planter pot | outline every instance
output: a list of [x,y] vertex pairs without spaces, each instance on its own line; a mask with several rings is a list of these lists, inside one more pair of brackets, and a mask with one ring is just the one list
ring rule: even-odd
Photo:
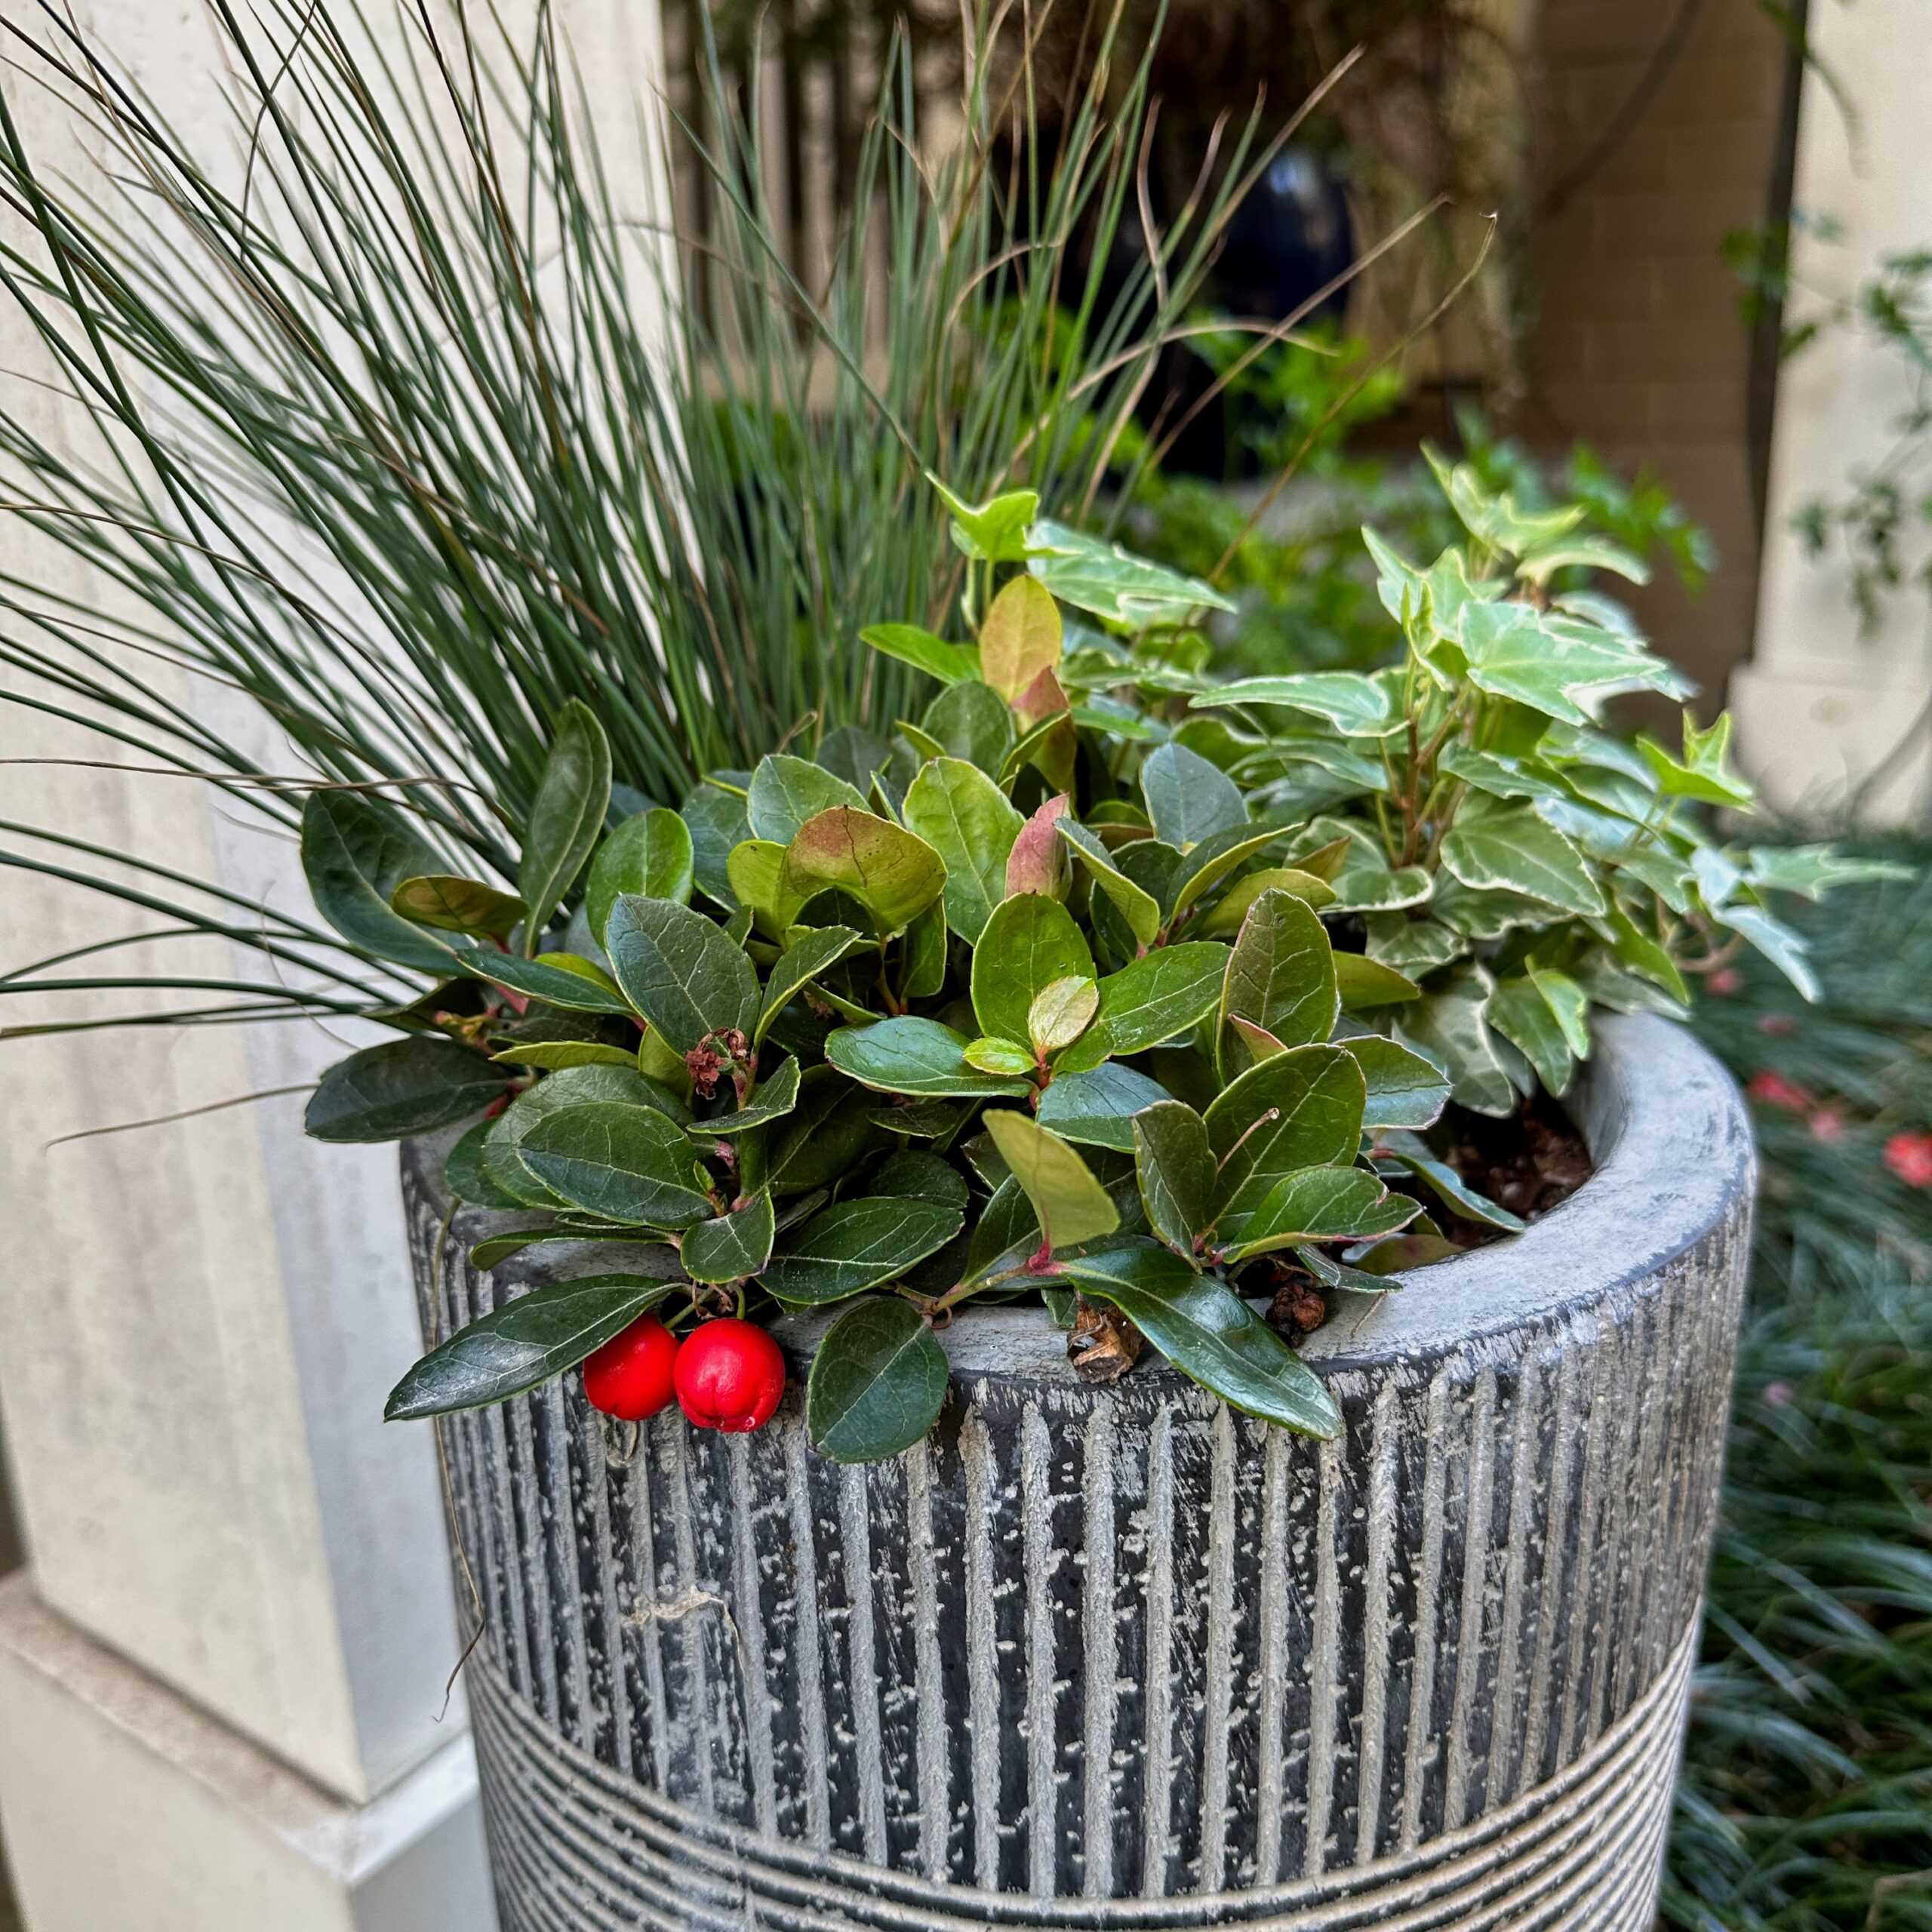
[[[1346,1302],[1307,1350],[1346,1414],[1344,1438],[1324,1446],[1240,1417],[1153,1358],[1112,1387],[1080,1383],[1038,1311],[971,1313],[946,1334],[955,1390],[934,1436],[888,1465],[841,1469],[808,1447],[795,1394],[764,1432],[727,1438],[660,1417],[632,1454],[584,1403],[574,1380],[445,1425],[456,1533],[486,1619],[468,1674],[504,1932],[1001,1927],[1648,1926],[1652,1912],[1713,1515],[1746,1249],[1752,1162],[1745,1114],[1727,1076],[1688,1036],[1655,1020],[1614,1020],[1574,1106],[1598,1163],[1589,1183],[1518,1240],[1429,1269],[1399,1295]],[[511,1291],[515,1265],[481,1277],[462,1257],[489,1217],[448,1210],[435,1144],[404,1157],[419,1276],[439,1333]]]

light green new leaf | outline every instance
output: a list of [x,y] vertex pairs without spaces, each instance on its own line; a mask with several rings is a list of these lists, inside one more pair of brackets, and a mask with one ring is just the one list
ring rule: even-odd
[[538,935],[577,878],[604,828],[610,804],[611,757],[608,740],[596,715],[580,700],[571,699],[562,707],[525,838],[518,876],[518,891],[530,910],[525,935],[525,951],[534,954]]
[[607,921],[606,946],[614,977],[631,1002],[675,1052],[688,1053],[713,1033],[733,1029],[750,1034],[758,1014],[759,995],[755,974],[746,955],[710,918],[676,903],[620,894]]
[[1059,1275],[1092,1298],[1107,1301],[1128,1317],[1176,1367],[1238,1410],[1303,1433],[1330,1440],[1341,1433],[1341,1413],[1320,1380],[1239,1296],[1214,1278],[1200,1275],[1171,1249],[1149,1242],[1063,1261]]
[[635,1067],[635,1053],[595,1041],[563,1040],[521,1043],[491,1055],[494,1062],[556,1071],[578,1066],[603,1065]]
[[1272,889],[1284,891],[1316,910],[1334,903],[1336,895],[1334,887],[1312,873],[1294,867],[1273,867],[1238,878],[1192,930],[1199,937],[1222,937],[1237,932],[1251,906],[1263,893]]
[[841,1463],[860,1463],[891,1458],[922,1438],[937,1420],[949,1383],[946,1353],[919,1311],[903,1299],[869,1301],[839,1315],[819,1345],[808,1378],[805,1412],[807,1432],[817,1452]]
[[1342,952],[1334,955],[1337,987],[1342,1007],[1345,1011],[1362,1011],[1407,1001],[1420,996],[1420,989],[1411,977],[1380,961],[1357,953]]
[[1026,533],[1037,515],[1040,498],[1037,491],[1022,489],[997,494],[978,507],[966,503],[928,470],[927,478],[952,513],[952,531],[955,542],[965,554],[995,563],[1023,561],[1027,552]]
[[980,677],[979,654],[974,648],[949,642],[917,626],[895,623],[872,625],[860,630],[860,639],[873,649],[909,664],[949,685]]
[[851,895],[870,914],[881,935],[903,931],[940,897],[947,878],[946,866],[933,848],[913,833],[868,811],[841,806],[819,813],[800,827],[788,848],[783,876],[785,888],[807,898],[820,890],[837,889]]
[[1017,1109],[994,1108],[983,1116],[984,1124],[1011,1174],[1032,1203],[1047,1242],[1056,1249],[1075,1246],[1114,1232],[1119,1225],[1119,1214],[1111,1198],[1069,1141]]
[[963,1214],[953,1206],[900,1197],[863,1198],[823,1210],[786,1238],[762,1272],[762,1284],[777,1300],[797,1306],[816,1306],[834,1302],[893,1281],[952,1240],[964,1224]]
[[774,937],[792,928],[814,888],[811,881],[795,881],[788,875],[786,863],[789,848],[766,840],[746,839],[734,848],[727,860],[726,875],[736,903],[756,915],[761,931]]
[[979,1072],[965,1059],[968,1038],[940,1023],[918,1016],[906,1015],[835,1031],[826,1039],[825,1051],[832,1066],[873,1090],[920,1097],[1023,1097],[1032,1091],[1026,1081]]
[[947,924],[970,943],[977,943],[993,909],[1004,898],[1008,858],[1026,821],[996,784],[975,765],[961,759],[941,757],[923,765],[906,793],[902,815],[906,827],[937,853],[945,867],[944,900]]
[[1730,712],[1723,712],[1706,729],[1700,730],[1688,710],[1683,717],[1683,755],[1680,761],[1647,734],[1638,737],[1636,747],[1657,777],[1660,790],[1666,795],[1685,797],[1715,804],[1743,809],[1755,803],[1755,794],[1750,785],[1730,768],[1728,753],[1734,723]]
[[586,910],[592,931],[601,946],[611,909],[620,893],[688,904],[695,884],[694,841],[688,823],[679,814],[657,807],[628,817],[610,833],[595,851],[586,885]]
[[1048,1057],[1072,1044],[1091,1026],[1100,1008],[1100,994],[1094,980],[1082,976],[1070,976],[1050,983],[1035,998],[1028,1011],[1027,1029],[1029,1041],[1035,1053]]
[[1060,663],[1063,647],[1063,623],[1052,597],[1029,576],[1011,580],[992,601],[981,628],[979,660],[985,682],[1009,703],[1027,692],[1043,673],[1051,670]]
[[390,909],[417,925],[501,940],[526,916],[527,909],[521,899],[482,882],[460,877],[438,874],[405,879],[390,895]]

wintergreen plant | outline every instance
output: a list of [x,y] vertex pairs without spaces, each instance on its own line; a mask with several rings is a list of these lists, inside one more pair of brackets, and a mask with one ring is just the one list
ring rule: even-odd
[[[310,1131],[328,1140],[392,1139],[492,1114],[455,1142],[447,1173],[459,1199],[546,1217],[481,1242],[481,1266],[542,1243],[632,1242],[635,1271],[566,1280],[512,1300],[444,1343],[395,1391],[391,1414],[418,1417],[506,1398],[585,1359],[651,1312],[674,1324],[846,1305],[819,1343],[805,1401],[813,1440],[841,1460],[890,1455],[926,1431],[946,1395],[946,1357],[933,1331],[971,1301],[1035,1296],[1118,1370],[1144,1335],[1183,1371],[1244,1411],[1322,1435],[1340,1420],[1322,1386],[1251,1303],[1289,1267],[1323,1288],[1384,1292],[1400,1268],[1451,1250],[1425,1203],[1505,1230],[1521,1223],[1479,1195],[1426,1137],[1449,1102],[1502,1114],[1542,1083],[1560,1094],[1589,1049],[1592,1004],[1678,1008],[1683,950],[1727,931],[1801,972],[1799,946],[1761,903],[1777,884],[1809,891],[1872,870],[1817,848],[1737,853],[1711,843],[1680,808],[1744,798],[1724,763],[1724,728],[1687,728],[1683,756],[1599,732],[1584,705],[1609,690],[1680,686],[1602,604],[1544,599],[1539,585],[1583,551],[1567,514],[1532,518],[1441,470],[1472,541],[1421,572],[1378,546],[1386,593],[1411,647],[1404,668],[1213,685],[1195,622],[1217,593],[1042,518],[1030,491],[951,509],[980,623],[971,644],[890,623],[866,641],[937,680],[938,695],[885,738],[852,727],[705,780],[682,803],[612,819],[608,745],[587,707],[568,714],[529,822],[515,889],[438,875],[377,803],[318,792],[305,808],[303,855],[320,912],[357,946],[442,983],[392,1018],[408,1032],[334,1069],[310,1106]],[[1240,728],[1261,708],[1296,714],[1286,729]]]

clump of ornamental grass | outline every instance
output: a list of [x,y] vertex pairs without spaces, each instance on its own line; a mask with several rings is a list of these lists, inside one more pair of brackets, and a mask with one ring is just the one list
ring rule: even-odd
[[510,884],[442,875],[383,806],[355,793],[317,792],[304,808],[303,860],[318,911],[357,948],[441,983],[389,1017],[405,1036],[356,1054],[324,1078],[308,1118],[323,1139],[392,1139],[469,1121],[446,1167],[457,1198],[521,1217],[472,1250],[479,1266],[541,1244],[632,1243],[637,1270],[564,1279],[511,1300],[442,1343],[395,1391],[390,1414],[420,1417],[512,1396],[636,1333],[840,1309],[817,1346],[805,1400],[813,1441],[841,1460],[894,1454],[932,1426],[948,1386],[937,1329],[976,1300],[1036,1301],[1091,1374],[1126,1373],[1146,1338],[1181,1371],[1244,1411],[1321,1436],[1340,1426],[1331,1397],[1254,1302],[1390,1291],[1402,1270],[1456,1252],[1455,1226],[1521,1226],[1443,1157],[1447,1104],[1501,1117],[1540,1091],[1561,1094],[1590,1053],[1592,1006],[1681,1012],[1683,972],[1747,940],[1801,979],[1802,944],[1764,906],[1778,883],[1813,890],[1873,869],[1819,848],[1732,849],[1711,840],[1692,808],[1747,797],[1723,760],[1727,727],[1685,728],[1683,753],[1607,737],[1584,707],[1610,689],[1678,689],[1676,678],[1600,600],[1546,598],[1541,586],[1565,561],[1624,561],[1564,512],[1530,518],[1444,466],[1441,481],[1470,538],[1422,571],[1371,540],[1408,654],[1397,669],[1215,683],[1197,621],[1218,593],[1043,517],[1033,492],[949,505],[977,634],[968,643],[897,623],[867,629],[871,648],[928,674],[937,694],[885,736],[851,726],[706,778],[681,804],[613,815],[609,745],[589,708],[574,709],[554,745]]

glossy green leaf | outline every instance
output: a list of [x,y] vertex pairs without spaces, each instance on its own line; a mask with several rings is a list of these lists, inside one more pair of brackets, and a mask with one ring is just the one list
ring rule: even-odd
[[390,894],[390,909],[417,925],[473,936],[503,939],[526,916],[527,909],[521,899],[478,881],[442,873],[405,879]]
[[1092,1298],[1108,1301],[1129,1318],[1177,1369],[1242,1412],[1324,1440],[1340,1435],[1343,1422],[1340,1411],[1319,1380],[1241,1297],[1215,1278],[1198,1274],[1172,1250],[1149,1242],[1060,1261],[1059,1275]]
[[388,808],[352,792],[318,790],[309,793],[301,812],[300,858],[306,881],[317,909],[331,927],[354,946],[383,960],[442,976],[452,971],[451,950],[432,934],[392,910],[390,897],[405,881],[434,873],[438,866],[437,856]]
[[910,1014],[835,1031],[827,1038],[824,1049],[831,1066],[874,1091],[923,1097],[1024,1097],[1032,1090],[1024,1080],[985,1074],[974,1069],[964,1058],[968,1037],[936,1021]]
[[924,764],[906,792],[903,814],[906,826],[937,853],[945,867],[944,898],[946,920],[952,930],[972,944],[977,943],[993,910],[1006,895],[1007,861],[1026,821],[996,784],[974,764],[946,757]]
[[1478,688],[1574,724],[1586,724],[1589,715],[1577,701],[1578,694],[1622,688],[1655,686],[1664,681],[1668,669],[1649,654],[1607,632],[1578,623],[1567,629],[1522,602],[1472,602],[1459,614],[1458,636],[1469,665],[1469,678]]
[[1413,1220],[1420,1210],[1415,1201],[1390,1193],[1374,1175],[1353,1164],[1307,1168],[1284,1175],[1263,1197],[1251,1214],[1241,1220],[1235,1238],[1224,1254],[1231,1266],[1300,1242],[1338,1238],[1371,1239],[1392,1233]]
[[975,681],[958,684],[942,692],[925,710],[922,726],[946,754],[969,761],[992,777],[998,777],[1017,740],[1017,729],[1011,709],[999,694],[983,682]]
[[547,1071],[587,1065],[605,1065],[635,1067],[635,1052],[596,1041],[562,1040],[522,1042],[493,1054],[491,1058],[500,1063],[526,1066]]
[[945,1352],[918,1310],[902,1299],[881,1299],[848,1310],[835,1321],[819,1345],[807,1382],[805,1417],[808,1434],[818,1452],[841,1463],[860,1463],[892,1457],[923,1438],[937,1420],[944,1403],[949,1377]]
[[801,827],[788,847],[783,875],[785,884],[803,901],[817,891],[835,890],[845,893],[866,909],[881,935],[902,931],[941,896],[946,879],[946,866],[934,848],[910,831],[868,811],[840,805],[815,815]]
[[982,1032],[1023,1044],[1028,1041],[1027,1018],[1034,999],[1052,983],[1067,977],[1093,978],[1095,968],[1088,943],[1064,905],[1041,894],[1024,894],[1004,901],[994,910],[973,953],[971,994]]
[[1156,624],[1182,624],[1204,608],[1232,611],[1233,603],[1210,585],[1134,555],[1123,549],[1048,518],[1040,518],[1028,532],[1028,569],[1055,598],[1125,630],[1138,631]]
[[863,812],[867,808],[865,796],[851,783],[817,763],[781,752],[761,758],[752,776],[746,802],[747,820],[752,837],[786,847],[808,820],[829,810],[841,806]]
[[1035,1052],[1048,1057],[1072,1044],[1092,1025],[1101,1007],[1097,983],[1087,976],[1069,976],[1051,983],[1036,995],[1028,1011],[1027,1038]]
[[604,728],[587,705],[574,698],[562,706],[524,839],[518,875],[518,892],[530,909],[525,941],[526,952],[535,952],[537,937],[575,882],[605,825],[611,796],[611,755]]
[[1063,817],[1057,821],[1055,829],[1091,875],[1094,886],[1109,900],[1140,948],[1151,946],[1160,933],[1163,922],[1161,906],[1155,897],[1128,878],[1099,838],[1088,827]]
[[860,639],[874,650],[907,663],[947,685],[980,677],[979,654],[973,648],[951,643],[915,625],[891,622],[866,626],[860,632]]
[[611,908],[621,893],[688,904],[695,884],[694,841],[687,821],[678,813],[657,807],[628,817],[610,833],[595,851],[586,885],[586,909],[592,932],[601,946]]
[[491,1124],[481,1151],[485,1174],[499,1189],[530,1206],[557,1209],[568,1204],[523,1163],[521,1140],[543,1118],[566,1107],[586,1102],[604,1102],[655,1110],[680,1126],[690,1120],[689,1109],[667,1091],[634,1068],[593,1064],[552,1072],[518,1096],[504,1114]]
[[335,1143],[373,1143],[399,1140],[445,1127],[473,1115],[505,1094],[509,1074],[470,1048],[448,1038],[412,1035],[360,1050],[328,1069],[307,1103],[305,1130],[313,1139]]
[[1157,1236],[1193,1262],[1198,1239],[1211,1225],[1216,1183],[1215,1162],[1204,1122],[1192,1109],[1177,1100],[1165,1099],[1140,1109],[1131,1121],[1137,1183],[1149,1222]]
[[665,1115],[652,1109],[606,1101],[588,1101],[558,1109],[531,1125],[518,1149],[521,1161],[546,1187],[586,1212],[617,1223],[672,1229],[688,1227],[712,1214],[708,1187],[686,1133]]
[[680,1256],[685,1270],[693,1281],[721,1284],[758,1274],[770,1258],[774,1239],[775,1218],[772,1199],[768,1193],[761,1193],[749,1201],[723,1216],[697,1223],[688,1229],[681,1239]]
[[1488,1024],[1528,1059],[1546,1092],[1560,1097],[1567,1090],[1575,1071],[1575,1057],[1556,1017],[1533,981],[1526,975],[1500,980],[1486,1009]]
[[445,1162],[445,1183],[451,1193],[462,1202],[498,1211],[515,1211],[526,1204],[518,1197],[507,1192],[489,1176],[483,1164],[483,1149],[491,1123],[481,1121],[465,1132],[451,1149]]
[[457,948],[456,955],[465,971],[476,978],[491,982],[565,1010],[620,1016],[629,1015],[632,1008],[621,988],[595,963],[569,953],[548,952],[534,958],[466,944]]
[[1519,1231],[1526,1225],[1521,1219],[1474,1190],[1451,1165],[1434,1155],[1423,1143],[1411,1134],[1396,1133],[1383,1136],[1380,1149],[1430,1187],[1442,1201],[1464,1217],[1512,1232]]
[[966,554],[993,562],[1018,562],[1026,555],[1026,532],[1037,515],[1040,496],[1036,490],[1023,489],[997,494],[980,506],[968,504],[951,491],[930,469],[926,478],[952,513],[952,533],[955,545]]
[[1091,1027],[1062,1057],[1061,1066],[1070,1072],[1098,1064],[1106,1054],[1126,1057],[1186,1034],[1214,1013],[1219,1005],[1229,956],[1229,949],[1214,941],[1192,941],[1152,951],[1099,982],[1099,1015]]
[[[1282,828],[1276,825],[1258,827],[1243,824],[1202,841],[1186,856],[1186,864],[1177,871],[1164,912],[1169,921],[1175,921],[1266,846],[1282,836]],[[1309,881],[1310,886],[1319,888],[1319,881]]]
[[1180,744],[1169,743],[1149,755],[1140,773],[1142,791],[1155,834],[1164,842],[1183,851],[1219,833],[1250,826],[1245,799],[1238,786],[1217,766]]
[[392,1390],[385,1406],[386,1420],[414,1420],[482,1407],[508,1400],[576,1366],[679,1288],[676,1283],[622,1274],[605,1274],[540,1287],[464,1327],[411,1368]]
[[834,1067],[819,1065],[806,1069],[792,1112],[771,1129],[766,1175],[767,1184],[775,1196],[799,1195],[844,1182],[863,1158],[884,1141],[885,1135],[871,1118],[878,1107],[875,1096],[854,1085]]
[[1226,1054],[1226,1025],[1236,1016],[1245,1018],[1287,1046],[1326,1041],[1340,1011],[1336,961],[1325,928],[1307,903],[1283,891],[1270,889],[1257,897],[1244,920],[1232,950],[1226,956],[1219,1006],[1224,1032],[1220,1050]]
[[1587,917],[1601,914],[1607,904],[1581,851],[1535,811],[1522,806],[1495,806],[1478,814],[1466,805],[1441,843],[1441,863],[1454,877],[1474,890],[1507,890]]
[[746,1105],[731,1112],[692,1123],[691,1132],[700,1137],[714,1139],[737,1135],[789,1115],[796,1104],[801,1085],[801,1069],[796,1060],[786,1060],[769,1078],[759,1082]]
[[1251,908],[1263,892],[1277,889],[1301,900],[1315,911],[1333,903],[1336,896],[1334,887],[1312,873],[1293,867],[1272,867],[1239,878],[1191,930],[1196,937],[1208,938],[1229,937],[1236,934]]
[[750,835],[746,798],[708,782],[699,786],[685,800],[679,812],[692,838],[694,876],[697,887],[728,910],[735,910],[738,902],[729,884],[728,869],[728,854]]
[[1062,654],[1063,628],[1060,614],[1052,598],[1030,577],[1019,577],[1006,583],[989,608],[980,635],[980,660],[983,681],[1002,697],[1011,702],[1028,691],[1041,675],[1057,666]]
[[735,903],[755,915],[761,931],[772,938],[783,934],[795,924],[806,902],[817,888],[813,882],[794,880],[787,873],[788,848],[767,840],[746,839],[733,848],[727,860],[726,874]]
[[943,900],[936,900],[909,924],[900,942],[902,996],[908,1001],[935,997],[943,989],[949,962],[948,928]]
[[1119,1214],[1112,1201],[1072,1146],[1061,1136],[1014,1109],[994,1109],[983,1116],[983,1123],[1013,1176],[1031,1201],[1046,1241],[1057,1249],[1074,1246],[1113,1232],[1119,1225]]
[[608,921],[606,946],[614,975],[628,998],[675,1051],[688,1053],[713,1033],[733,1029],[750,1034],[759,1012],[759,990],[751,961],[711,918],[674,902],[620,894]]
[[1295,1249],[1296,1258],[1321,1284],[1327,1287],[1378,1294],[1401,1289],[1401,1281],[1340,1262],[1318,1247],[1298,1244]]
[[1132,1118],[1146,1107],[1168,1100],[1166,1089],[1146,1075],[1112,1060],[1090,1069],[1057,1074],[1043,1095],[1035,1117],[1040,1123],[1071,1142],[1128,1152],[1133,1152]]
[[900,1197],[881,1197],[845,1201],[823,1211],[787,1236],[762,1273],[763,1284],[776,1299],[796,1306],[823,1305],[891,1282],[952,1239],[962,1227],[964,1217],[954,1207]]
[[964,1052],[968,1064],[980,1072],[1005,1078],[1026,1078],[1033,1072],[1037,1062],[1031,1049],[1014,1042],[986,1035],[969,1041]]
[[873,1196],[906,1197],[965,1210],[970,1198],[967,1182],[958,1170],[937,1155],[921,1150],[904,1149],[891,1154],[879,1164],[867,1184],[868,1192]]
[[809,984],[868,942],[864,935],[848,927],[833,926],[814,929],[803,935],[774,963],[768,977],[754,1034],[754,1041],[761,1041],[784,1008]]
[[1380,739],[1402,729],[1404,720],[1396,714],[1387,688],[1367,675],[1348,672],[1318,672],[1247,678],[1220,686],[1190,700],[1194,707],[1256,704],[1284,706],[1324,718],[1344,734]]
[[1420,996],[1420,989],[1414,980],[1386,964],[1356,953],[1337,952],[1334,956],[1338,994],[1344,1011],[1362,1011],[1407,1001]]
[[1364,1129],[1426,1128],[1435,1123],[1451,1097],[1451,1083],[1437,1064],[1395,1041],[1375,1033],[1343,1038],[1336,1043],[1353,1057],[1363,1073],[1366,1091],[1363,1124]]
[[1355,1060],[1339,1046],[1310,1044],[1297,1047],[1248,1069],[1215,1098],[1204,1116],[1220,1173],[1219,1198],[1222,1214],[1251,1212],[1266,1192],[1286,1173],[1306,1167],[1345,1164],[1355,1158],[1367,1095],[1364,1076]]

